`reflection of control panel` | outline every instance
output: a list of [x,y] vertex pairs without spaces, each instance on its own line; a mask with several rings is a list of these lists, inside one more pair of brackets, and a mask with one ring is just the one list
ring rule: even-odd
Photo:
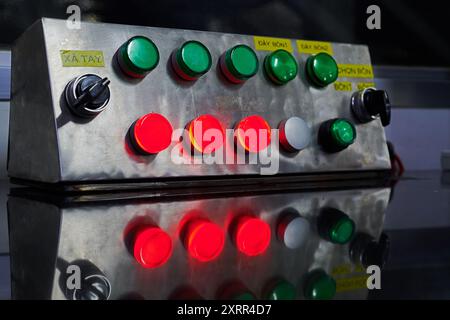
[[[363,298],[367,295],[365,266],[374,264],[383,265],[388,245],[386,238],[380,236],[390,191],[380,188],[307,192],[297,191],[247,195],[234,197],[224,194],[207,197],[194,194],[182,196],[163,198],[149,194],[134,198],[119,201],[103,196],[82,196],[71,199],[45,200],[13,193],[8,202],[10,225],[11,263],[14,298],[91,299],[263,299],[296,299]],[[67,287],[68,279],[78,267],[81,273],[81,288]]]
[[208,176],[224,176],[376,170],[387,170],[390,166],[383,128],[390,121],[389,101],[385,92],[363,88],[372,85],[369,50],[366,46],[331,43],[324,49],[319,46],[305,46],[296,40],[267,38],[228,34],[107,24],[82,23],[79,30],[68,29],[63,20],[43,19],[36,23],[17,41],[13,50],[12,93],[9,168],[10,177],[46,182],[61,182]]

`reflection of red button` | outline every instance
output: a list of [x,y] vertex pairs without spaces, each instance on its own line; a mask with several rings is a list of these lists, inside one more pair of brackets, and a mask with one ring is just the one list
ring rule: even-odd
[[147,154],[155,154],[165,149],[170,145],[173,129],[169,121],[163,116],[157,113],[150,113],[141,117],[133,124],[130,136],[133,145],[140,151]]
[[264,221],[258,218],[246,216],[239,218],[237,225],[235,237],[235,242],[238,250],[245,254],[249,256],[254,256],[262,254],[268,247],[270,242],[271,237],[271,233],[270,226]]
[[250,152],[258,152],[266,149],[271,142],[271,129],[269,125],[265,119],[260,116],[256,115],[252,115],[243,119],[236,125],[235,130],[235,134],[237,139],[244,149]]
[[196,219],[188,223],[187,226],[185,241],[185,245],[190,255],[198,260],[203,262],[210,261],[218,257],[223,249],[224,245],[224,234],[221,228],[215,224],[205,219]]
[[145,268],[154,268],[163,265],[170,257],[172,253],[172,243],[171,239],[167,233],[157,227],[147,227],[137,232],[135,239],[133,252],[136,260],[138,262]]
[[211,115],[206,114],[198,117],[190,122],[188,126],[189,138],[193,147],[200,152],[205,154],[209,154],[223,146],[225,138],[225,132],[219,120]]

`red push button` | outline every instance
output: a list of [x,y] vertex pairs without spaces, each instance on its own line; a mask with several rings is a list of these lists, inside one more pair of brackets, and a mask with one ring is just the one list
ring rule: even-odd
[[200,261],[205,262],[213,260],[219,256],[223,249],[225,240],[223,230],[217,225],[205,219],[196,219],[187,223],[185,241],[185,245],[190,255]]
[[238,250],[248,256],[256,256],[264,253],[270,244],[271,234],[270,226],[264,221],[258,218],[254,217],[244,216],[239,219],[237,223],[235,237],[235,242]]
[[224,143],[225,139],[225,132],[223,127],[219,120],[215,117],[209,114],[205,114],[198,117],[190,122],[188,126],[189,136],[190,141],[193,147],[198,151],[204,154],[209,154],[222,147]]
[[170,145],[173,129],[171,124],[165,117],[157,113],[150,113],[141,117],[132,125],[130,135],[131,141],[134,147],[139,151],[146,154],[156,154],[166,149]]
[[271,129],[269,125],[265,119],[260,116],[256,115],[252,115],[247,117],[243,119],[236,125],[235,129],[235,133],[237,140],[246,151],[256,153],[265,149],[270,145],[271,141]]
[[133,252],[136,261],[146,268],[156,268],[166,263],[172,254],[172,241],[168,234],[159,228],[157,227],[147,227],[138,231],[135,238]]

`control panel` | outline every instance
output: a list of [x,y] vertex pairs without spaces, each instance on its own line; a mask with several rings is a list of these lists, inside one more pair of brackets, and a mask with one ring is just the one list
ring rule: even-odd
[[288,174],[384,170],[389,170],[390,164],[383,127],[390,123],[390,103],[386,92],[375,89],[369,52],[367,46],[196,31],[82,22],[80,29],[68,29],[64,20],[41,19],[20,37],[13,48],[12,69],[12,98],[8,170],[11,177],[49,183],[87,181],[129,180],[169,178]]
[[[203,195],[177,196],[176,200],[150,196],[117,201],[104,196],[82,196],[76,200],[51,201],[15,194],[9,197],[8,208],[10,225],[11,263],[14,298],[23,299],[234,299],[321,299],[367,298],[366,282],[368,275],[365,268],[370,265],[384,266],[390,242],[382,233],[385,210],[389,200],[390,189],[384,188],[347,190],[292,192],[283,191],[232,197],[225,194],[207,197]],[[79,272],[81,285],[77,288],[70,285],[74,272]]]

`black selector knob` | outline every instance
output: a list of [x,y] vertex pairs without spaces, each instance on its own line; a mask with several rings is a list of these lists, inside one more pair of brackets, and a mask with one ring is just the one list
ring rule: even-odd
[[358,121],[362,123],[366,123],[371,121],[379,117],[384,127],[390,124],[391,116],[391,106],[389,98],[385,90],[377,90],[373,88],[367,88],[356,92],[352,95],[351,102],[351,109],[354,115]]
[[71,111],[78,116],[83,117],[92,117],[97,115],[105,109],[110,99],[110,91],[108,86],[111,81],[106,77],[102,78],[93,74],[85,74],[70,81],[66,87],[65,92],[65,96],[67,104]]
[[359,263],[365,267],[372,265],[376,265],[382,268],[385,264],[387,260],[389,252],[390,245],[390,241],[388,236],[384,233],[382,233],[378,241],[371,236],[365,233],[358,233],[351,242],[349,251],[351,260],[355,263]]
[[[108,300],[111,294],[111,285],[109,280],[100,269],[91,262],[86,260],[77,260],[70,263],[59,264],[61,273],[59,281],[60,286],[68,300]],[[68,283],[75,276],[80,276],[79,283],[79,287],[73,285],[69,286]],[[70,266],[75,267],[79,270],[79,274],[70,272],[66,272]]]

